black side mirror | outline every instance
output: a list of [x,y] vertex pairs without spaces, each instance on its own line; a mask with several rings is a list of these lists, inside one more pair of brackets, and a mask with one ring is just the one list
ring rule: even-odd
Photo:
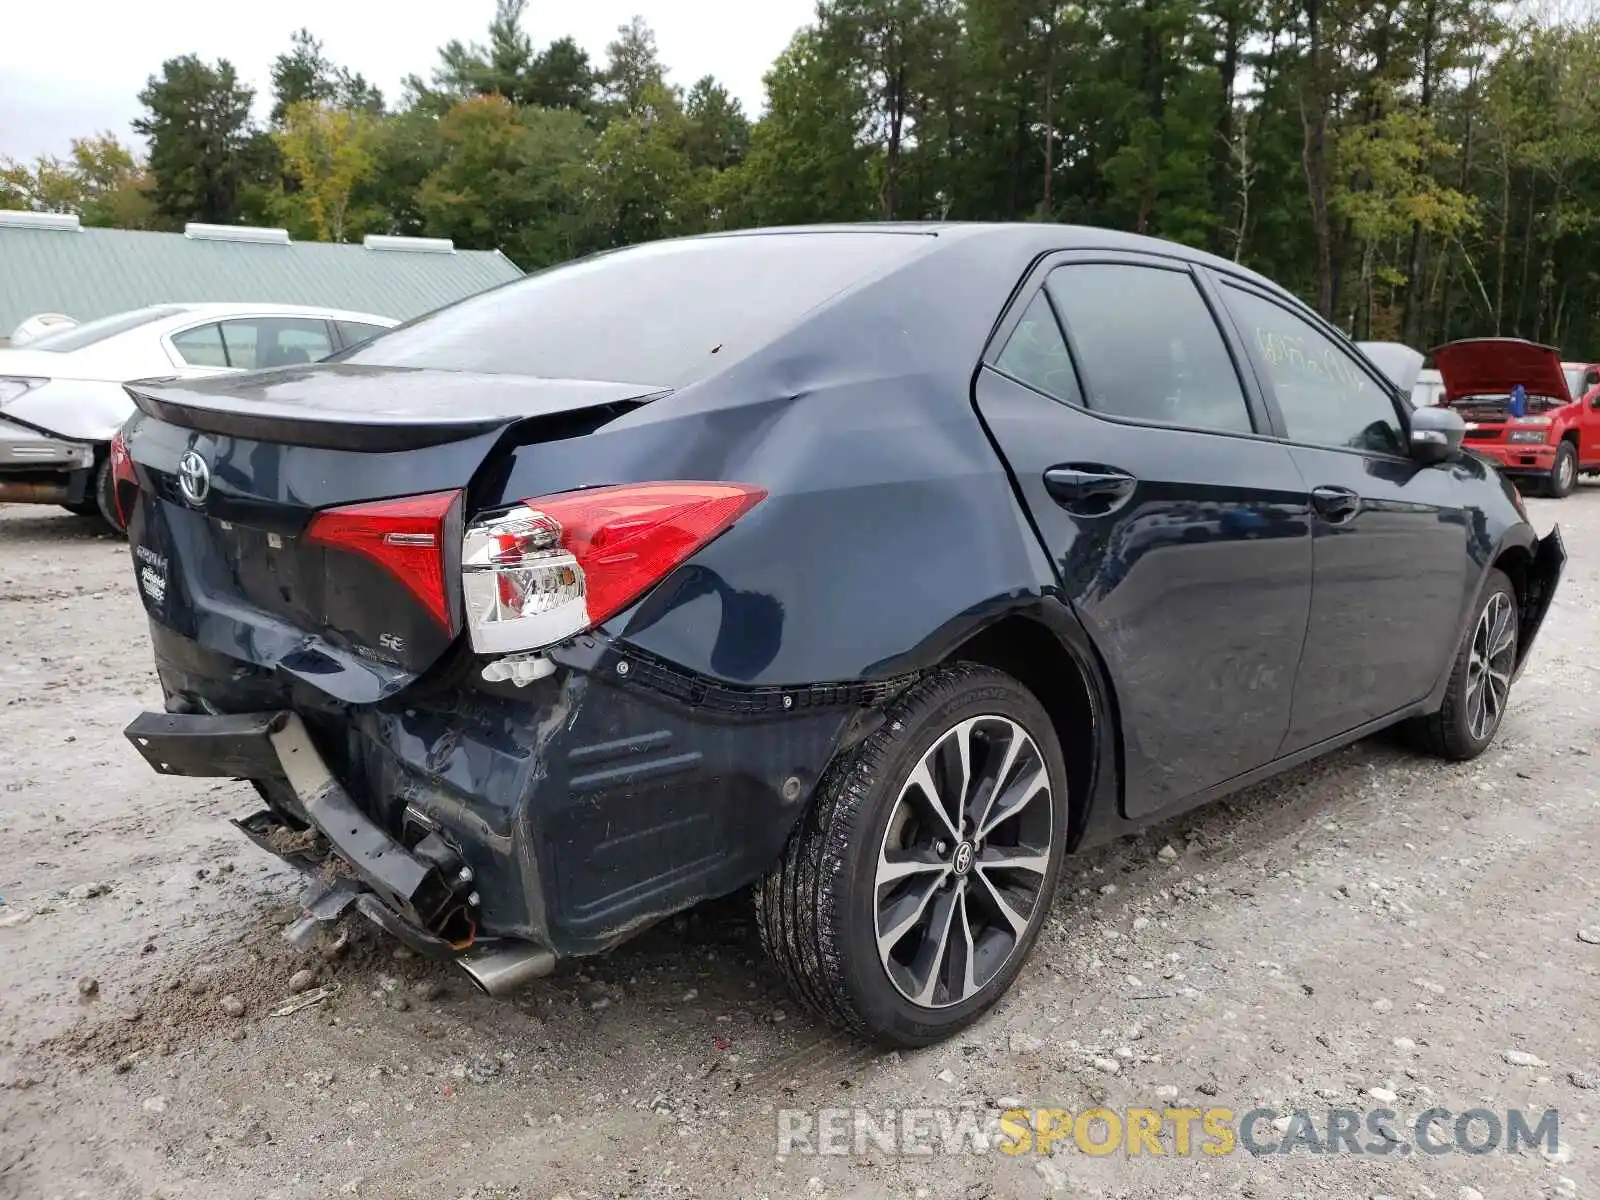
[[1431,464],[1449,461],[1459,454],[1465,432],[1465,424],[1458,413],[1449,407],[1431,406],[1417,409],[1411,415],[1409,440],[1411,457],[1422,464]]

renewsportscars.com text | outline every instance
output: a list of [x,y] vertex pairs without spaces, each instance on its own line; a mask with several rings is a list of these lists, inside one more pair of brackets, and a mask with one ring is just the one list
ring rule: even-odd
[[1242,1151],[1257,1156],[1301,1153],[1388,1156],[1509,1153],[1538,1148],[1554,1155],[1560,1148],[1559,1110],[1497,1112],[1479,1107],[1458,1112],[1437,1106],[1408,1117],[1390,1109],[1277,1109],[1093,1107],[1076,1111],[1059,1107],[990,1109],[921,1107],[897,1109],[831,1108],[816,1110],[782,1109],[777,1112],[777,1154],[859,1156],[872,1152],[913,1156],[998,1153],[1011,1156],[1076,1151],[1087,1155],[1220,1156]]

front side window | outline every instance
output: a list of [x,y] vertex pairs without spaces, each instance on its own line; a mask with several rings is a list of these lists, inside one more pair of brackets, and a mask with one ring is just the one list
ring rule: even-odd
[[249,370],[315,362],[332,353],[333,347],[326,323],[316,318],[262,318],[234,319],[220,323],[230,367]]
[[1241,332],[1267,374],[1291,440],[1313,445],[1403,456],[1407,452],[1404,433],[1391,395],[1342,346],[1288,309],[1261,296],[1229,285],[1223,289]]
[[173,346],[188,365],[197,367],[226,368],[228,363],[220,329],[216,323],[211,323],[196,328],[173,334],[171,340]]
[[1059,325],[1043,291],[1035,295],[995,363],[997,368],[1012,377],[1052,397],[1074,404],[1081,404],[1081,396],[1069,352]]
[[1051,273],[1046,284],[1050,298],[1066,326],[1083,370],[1087,408],[1105,414],[1199,429],[1248,434],[1253,428],[1243,390],[1224,340],[1192,276],[1186,272],[1127,264],[1083,264],[1062,266]]

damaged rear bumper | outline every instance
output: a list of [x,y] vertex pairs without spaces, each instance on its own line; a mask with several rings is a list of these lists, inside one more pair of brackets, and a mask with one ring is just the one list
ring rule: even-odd
[[664,917],[753,883],[776,861],[824,768],[840,746],[864,735],[888,688],[738,689],[690,677],[599,638],[568,648],[553,674],[524,687],[482,684],[474,671],[370,705],[341,704],[283,673],[252,666],[152,621],[151,635],[169,712],[145,714],[127,732],[143,757],[159,772],[252,780],[268,807],[235,824],[262,847],[311,873],[313,880],[353,880],[356,898],[327,901],[352,905],[421,952],[441,957],[537,946],[559,958],[603,952]]
[[291,711],[231,715],[142,713],[124,733],[155,771],[166,774],[275,781],[288,788],[303,826],[269,807],[233,823],[257,845],[311,874],[320,874],[328,885],[312,906],[317,917],[334,917],[352,903],[379,925],[431,958],[450,958],[474,944],[479,896],[473,887],[474,876],[454,847],[434,832],[409,849],[374,823],[346,792],[312,742],[302,719]]
[[21,426],[0,417],[0,502],[74,505],[93,497],[92,488],[97,457],[94,444],[56,437],[37,429]]
[[1527,603],[1520,618],[1518,662],[1514,675],[1518,677],[1529,659],[1532,646],[1547,615],[1567,562],[1567,554],[1558,524],[1544,538],[1536,539],[1532,563],[1528,571]]

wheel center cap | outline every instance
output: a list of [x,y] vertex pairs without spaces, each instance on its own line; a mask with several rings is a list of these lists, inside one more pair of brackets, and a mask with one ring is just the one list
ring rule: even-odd
[[971,841],[963,841],[957,847],[953,856],[952,865],[954,873],[958,876],[964,876],[969,873],[974,863],[975,851]]

